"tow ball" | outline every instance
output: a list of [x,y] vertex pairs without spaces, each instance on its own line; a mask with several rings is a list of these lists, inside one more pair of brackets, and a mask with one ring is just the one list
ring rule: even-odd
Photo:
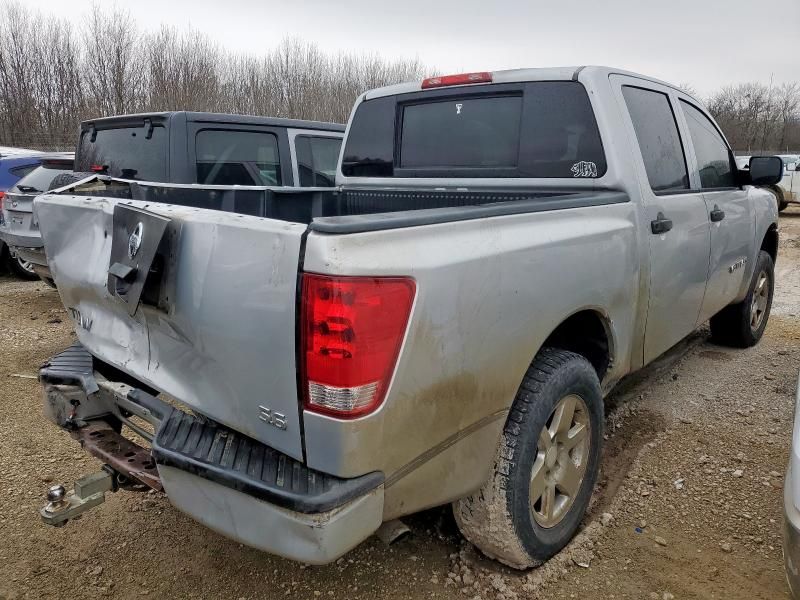
[[116,472],[106,465],[99,472],[93,473],[75,481],[73,488],[68,494],[64,486],[59,484],[50,487],[47,493],[47,503],[40,511],[41,518],[46,524],[57,527],[65,526],[68,520],[77,518],[81,514],[105,501],[105,493],[117,491]]

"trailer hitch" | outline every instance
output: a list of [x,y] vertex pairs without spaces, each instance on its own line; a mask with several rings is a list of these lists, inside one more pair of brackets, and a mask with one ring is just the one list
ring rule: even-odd
[[150,489],[164,491],[149,449],[142,447],[127,439],[114,429],[111,424],[103,420],[96,420],[71,431],[71,436],[79,441],[84,450],[105,463],[100,471],[86,476],[76,481],[69,493],[63,485],[54,485],[47,492],[47,503],[40,511],[41,518],[47,524],[59,527],[65,525],[69,519],[74,519],[90,509],[104,502],[106,492],[115,492],[121,489],[140,491]]
[[76,481],[69,495],[63,485],[54,485],[48,490],[47,497],[48,502],[40,511],[41,518],[46,524],[57,527],[65,526],[67,521],[76,518],[84,512],[104,502],[106,492],[114,492],[118,490],[116,472],[105,464],[100,471],[86,476]]

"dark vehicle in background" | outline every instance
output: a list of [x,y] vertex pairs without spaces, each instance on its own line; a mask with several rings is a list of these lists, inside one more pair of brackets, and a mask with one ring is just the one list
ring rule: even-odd
[[[7,207],[6,223],[0,227],[0,239],[5,239],[15,256],[14,269],[24,276],[37,275],[49,284],[53,283],[32,207],[35,194],[64,186],[91,175],[103,175],[132,180],[162,183],[294,187],[332,187],[345,127],[339,124],[289,119],[193,112],[166,112],[108,117],[87,121],[81,124],[73,171],[71,156],[50,156],[49,167],[56,176],[44,187],[44,182],[29,183],[30,198],[17,200],[17,206]],[[248,210],[243,204],[252,203],[252,194],[235,198],[229,194],[218,208],[253,212],[255,205]]]
[[33,200],[39,194],[71,182],[73,177],[65,181],[63,176],[73,174],[74,153],[63,152],[37,155],[40,162],[6,192],[0,211],[0,238],[8,247],[10,254],[9,266],[14,273],[25,279],[35,279],[39,276],[52,285],[38,224],[33,214]]
[[[39,157],[42,153],[32,150],[9,147],[0,147],[0,216],[2,212],[3,201],[6,191],[14,185],[23,177],[41,163]],[[5,243],[0,238],[0,271],[9,263],[10,253]]]
[[76,156],[76,170],[132,180],[192,184],[270,186],[332,187],[341,143],[345,127],[339,124],[289,119],[193,112],[166,112],[108,117],[82,122]]

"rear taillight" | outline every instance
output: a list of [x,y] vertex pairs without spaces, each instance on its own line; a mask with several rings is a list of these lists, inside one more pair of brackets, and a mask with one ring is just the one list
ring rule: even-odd
[[5,193],[4,191],[0,191],[0,222],[4,221],[3,220],[4,201]]
[[468,73],[427,78],[423,80],[421,87],[423,89],[442,87],[454,85],[460,85],[482,83],[492,83],[492,74],[488,72],[476,72],[474,73]]
[[396,277],[335,277],[304,273],[302,285],[301,314],[302,383],[305,409],[344,418],[353,418],[375,411],[382,402],[392,375],[408,322],[416,287],[413,279]]

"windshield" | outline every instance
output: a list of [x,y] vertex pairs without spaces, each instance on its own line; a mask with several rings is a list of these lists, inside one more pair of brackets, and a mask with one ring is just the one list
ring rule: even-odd
[[343,175],[357,177],[468,177],[597,178],[606,172],[606,162],[594,114],[584,87],[578,82],[558,81],[466,87],[385,97],[365,101],[359,105],[348,132],[342,167]]
[[95,130],[93,135],[91,130],[82,132],[76,162],[76,170],[84,172],[97,172],[119,178],[161,182],[167,180],[167,146],[168,138],[166,129],[162,126],[153,126],[148,138],[148,128],[142,126]]

